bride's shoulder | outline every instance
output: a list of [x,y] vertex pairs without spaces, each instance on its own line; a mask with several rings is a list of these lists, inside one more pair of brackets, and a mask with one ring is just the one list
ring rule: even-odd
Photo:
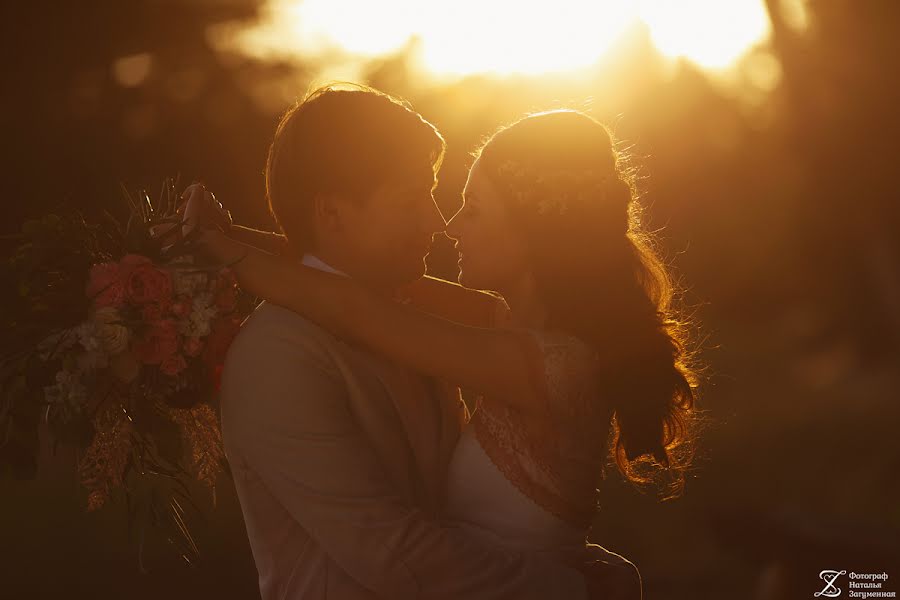
[[596,351],[589,343],[575,335],[564,331],[552,330],[527,330],[535,341],[534,347],[539,351],[533,354],[532,362],[537,364],[539,375],[544,381],[545,389],[551,399],[558,400],[580,395],[595,382],[600,360]]
[[583,339],[571,333],[557,329],[547,329],[543,330],[529,330],[541,350],[546,362],[557,362],[561,361],[571,366],[581,363],[587,366],[594,365],[598,357],[598,353],[592,345]]

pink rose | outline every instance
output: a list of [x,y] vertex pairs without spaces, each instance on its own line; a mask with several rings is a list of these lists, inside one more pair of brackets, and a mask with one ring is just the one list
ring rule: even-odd
[[98,308],[119,306],[124,302],[125,294],[121,278],[119,265],[115,263],[94,264],[90,269],[88,282],[86,288],[86,295],[93,300],[94,306]]
[[232,270],[228,269],[223,269],[219,274],[216,280],[216,287],[215,304],[219,311],[223,314],[232,312],[236,308],[237,296],[237,282]]
[[131,270],[137,266],[147,264],[152,264],[152,261],[148,258],[142,255],[132,254],[127,254],[119,262],[119,266],[123,273],[127,275]]
[[185,354],[189,356],[194,357],[199,355],[203,347],[203,342],[197,337],[187,337],[184,342],[183,346],[183,350]]
[[146,364],[159,364],[177,352],[178,346],[178,340],[177,329],[174,321],[170,319],[163,319],[153,323],[133,345],[133,352],[140,361]]
[[182,295],[176,298],[172,304],[171,309],[173,315],[179,318],[187,317],[192,312],[192,298]]
[[169,273],[158,269],[151,264],[139,264],[129,271],[125,284],[126,296],[130,302],[140,305],[156,302],[168,304],[171,300],[172,290],[172,281]]
[[153,323],[162,319],[163,312],[159,304],[154,303],[143,305],[141,308],[142,319],[147,323]]
[[175,376],[184,370],[187,366],[184,356],[176,352],[175,352],[163,360],[160,364],[160,371],[164,374],[170,376]]
[[225,288],[217,291],[215,298],[215,304],[221,314],[226,314],[232,312],[236,307],[236,290],[233,288]]

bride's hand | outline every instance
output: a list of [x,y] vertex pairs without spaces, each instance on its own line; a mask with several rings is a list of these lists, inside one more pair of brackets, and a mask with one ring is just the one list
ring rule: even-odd
[[206,189],[202,184],[196,183],[187,187],[180,198],[185,202],[178,207],[177,212],[182,215],[182,235],[186,236],[197,227],[208,229],[217,229],[227,233],[232,226],[233,222],[230,212],[219,202],[215,198],[214,194]]
[[[190,245],[195,252],[217,263],[228,264],[240,258],[242,249],[241,244],[228,238],[226,232],[232,227],[232,219],[229,211],[216,201],[214,195],[198,183],[187,187],[181,197],[181,202],[176,210],[176,214],[181,216],[181,238],[193,233]],[[175,226],[169,225],[164,231],[161,226],[157,226],[156,231],[151,230],[151,235],[164,241],[170,238],[177,242],[177,234],[173,233],[179,226],[176,222]],[[173,246],[171,244],[163,247],[163,251]]]

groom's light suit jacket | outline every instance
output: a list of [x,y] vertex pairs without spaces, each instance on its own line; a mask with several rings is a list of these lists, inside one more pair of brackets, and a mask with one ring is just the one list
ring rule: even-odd
[[[438,524],[448,462],[467,414],[458,392],[346,343],[290,310],[264,303],[249,317],[230,348],[222,376],[221,395],[223,436],[257,569],[262,600],[331,600],[433,598],[475,599],[501,598],[534,599],[586,597],[584,579],[575,569],[499,548],[459,529]],[[464,288],[457,288],[461,296],[450,303],[469,312],[452,318],[477,320],[485,305],[468,302]]]

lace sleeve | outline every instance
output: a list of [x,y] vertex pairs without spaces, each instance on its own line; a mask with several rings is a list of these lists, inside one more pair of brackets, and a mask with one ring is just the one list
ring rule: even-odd
[[544,408],[555,421],[561,420],[565,421],[590,416],[590,407],[594,405],[596,391],[597,359],[596,352],[589,346],[578,338],[562,332],[529,330],[527,349],[531,366],[529,376],[544,404]]

